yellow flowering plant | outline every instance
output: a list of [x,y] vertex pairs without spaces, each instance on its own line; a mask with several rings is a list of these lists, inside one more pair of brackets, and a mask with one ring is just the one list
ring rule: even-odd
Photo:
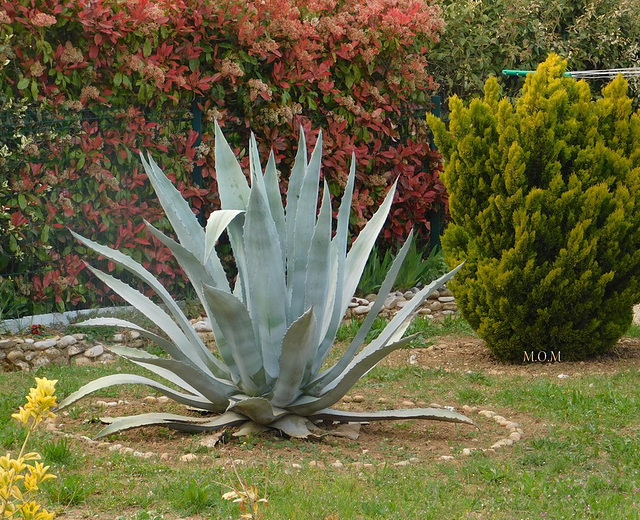
[[44,378],[36,378],[36,388],[31,388],[27,397],[27,402],[25,406],[20,408],[18,413],[12,414],[13,418],[24,424],[27,428],[27,434],[17,458],[12,458],[10,453],[0,457],[0,520],[52,520],[54,515],[35,502],[33,498],[41,483],[47,480],[57,478],[48,472],[49,468],[38,461],[42,458],[38,452],[25,452],[31,434],[44,419],[56,417],[50,409],[56,406],[55,387],[57,380],[48,380]]

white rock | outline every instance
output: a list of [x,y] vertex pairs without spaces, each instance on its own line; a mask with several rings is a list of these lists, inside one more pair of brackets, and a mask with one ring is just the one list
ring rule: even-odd
[[76,340],[80,341],[85,339],[86,335],[82,333],[76,333],[72,335]]
[[35,342],[35,340],[31,338],[26,338],[24,341],[25,343],[30,344],[34,344]]
[[157,401],[164,404],[169,402],[169,398],[166,396],[161,396],[157,398]]
[[401,309],[402,308],[408,304],[408,301],[404,300],[402,300],[397,302],[396,307]]
[[419,463],[420,461],[421,460],[417,457],[411,457],[410,459],[409,457],[409,462],[414,463]]
[[189,462],[197,460],[197,455],[193,454],[186,454],[182,456],[181,456],[179,460],[182,462]]
[[146,396],[143,400],[143,402],[148,403],[153,403],[157,402],[157,398],[153,396]]
[[70,335],[65,335],[58,340],[57,345],[60,348],[68,347],[68,346],[76,344],[78,341],[74,336]]
[[412,299],[415,295],[416,294],[412,291],[406,291],[405,293],[404,291],[403,297],[407,300],[408,300]]
[[454,460],[454,457],[450,455],[442,455],[440,458],[440,459],[445,461]]
[[203,320],[195,323],[193,326],[197,333],[198,332],[212,332],[212,328],[210,322],[207,320]]
[[401,403],[401,405],[404,407],[414,407],[415,405],[414,401],[408,400],[406,400]]
[[400,467],[405,466],[409,466],[410,464],[409,460],[404,460],[402,461],[401,461],[394,463],[394,466]]
[[411,354],[408,359],[409,364],[414,365],[415,365],[418,363],[416,354]]
[[344,468],[344,464],[339,460],[337,460],[331,464],[332,467],[338,469],[340,469]]
[[443,310],[440,312],[444,315],[452,315],[457,311],[449,310]]
[[470,456],[472,452],[472,450],[468,448],[464,448],[462,451],[462,454],[465,456]]
[[123,445],[121,444],[114,444],[110,446],[109,446],[108,450],[111,451],[118,451],[123,448]]
[[118,333],[116,334],[114,334],[113,339],[114,342],[121,343],[125,341],[125,337],[124,334]]
[[520,433],[516,432],[511,432],[508,438],[515,442],[520,441],[521,439]]
[[367,314],[370,310],[369,306],[361,305],[359,306],[354,308],[353,311],[356,315],[362,315]]
[[139,339],[141,336],[139,332],[134,330],[131,330],[127,332],[129,339],[134,340]]
[[520,427],[519,423],[513,422],[508,422],[505,426],[505,428],[509,429],[509,430],[518,428]]
[[569,375],[565,374],[559,374],[557,377],[560,379],[565,379],[570,377]]
[[38,341],[33,344],[33,345],[36,350],[45,350],[49,348],[53,347],[57,345],[57,340],[55,339],[47,339],[45,340]]
[[439,298],[438,296],[438,301],[442,303],[448,303],[456,301],[454,300],[456,299],[452,296],[440,296]]
[[301,464],[297,463],[292,463],[291,466],[291,468],[296,469],[300,469],[302,468]]

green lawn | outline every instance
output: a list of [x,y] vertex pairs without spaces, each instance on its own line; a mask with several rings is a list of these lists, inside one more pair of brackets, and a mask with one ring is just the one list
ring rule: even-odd
[[[640,519],[640,370],[622,363],[614,374],[601,374],[587,370],[562,381],[554,375],[499,375],[476,371],[468,373],[416,367],[377,367],[355,388],[362,393],[375,390],[391,397],[398,395],[486,407],[529,419],[522,442],[498,451],[461,456],[463,433],[451,440],[453,460],[441,461],[436,458],[401,467],[394,466],[396,446],[392,437],[384,440],[389,446],[390,464],[363,471],[355,468],[335,469],[329,465],[341,453],[344,460],[359,460],[363,457],[356,442],[316,443],[270,438],[233,441],[246,451],[246,461],[254,456],[263,462],[257,466],[237,465],[238,476],[246,485],[255,485],[268,496],[269,506],[263,510],[265,519],[500,519]],[[237,504],[221,499],[222,494],[240,485],[232,468],[215,464],[217,448],[195,450],[210,457],[190,464],[143,459],[106,450],[85,452],[83,443],[40,431],[29,448],[40,450],[59,478],[47,486],[42,500],[62,518],[87,518],[141,520],[178,519],[236,519],[241,515]],[[0,451],[17,450],[24,433],[10,415],[22,403],[35,375],[58,379],[57,394],[63,397],[83,383],[106,373],[135,370],[123,361],[100,367],[51,367],[32,373],[0,373]],[[142,398],[147,390],[121,387],[98,394],[105,398]],[[467,333],[465,324],[450,322],[433,330],[424,330],[426,336]],[[70,417],[87,415],[88,404],[69,409]],[[194,451],[199,435],[185,440],[185,452]],[[149,443],[165,434],[160,430],[148,430]],[[309,467],[308,461],[325,459],[326,468]],[[302,469],[292,468],[286,461],[302,461]],[[86,424],[87,432],[96,432],[94,425]],[[489,428],[489,422],[478,422],[481,428]]]

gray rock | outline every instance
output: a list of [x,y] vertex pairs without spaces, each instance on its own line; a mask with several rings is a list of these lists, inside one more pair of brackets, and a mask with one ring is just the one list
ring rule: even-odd
[[454,302],[455,300],[456,299],[452,296],[440,296],[438,299],[439,302],[444,303]]
[[442,308],[442,310],[448,311],[454,311],[458,310],[456,303],[452,302],[448,302],[450,303],[445,303]]
[[31,364],[34,369],[41,367],[49,365],[51,361],[47,356],[43,355],[38,355],[32,360]]
[[67,336],[64,336],[58,340],[57,345],[60,348],[64,348],[77,343],[78,341],[74,336],[70,335],[65,335]]
[[16,340],[12,339],[3,339],[5,340],[0,340],[0,350],[9,350],[15,347],[18,343]]
[[452,297],[453,295],[453,294],[449,289],[445,287],[446,288],[441,288],[439,292],[440,292],[440,296],[447,297]]
[[71,357],[75,356],[84,352],[85,348],[83,345],[79,344],[72,344],[74,345],[70,345],[67,349],[67,357]]
[[72,335],[76,340],[81,341],[85,339],[85,334],[79,333],[77,333]]
[[370,302],[375,301],[377,297],[377,295],[373,294],[369,294],[364,298]]
[[397,302],[396,306],[401,309],[402,308],[409,303],[408,301],[403,299],[403,300]]
[[7,355],[6,351],[2,350],[0,350],[0,361],[6,359]]
[[15,364],[19,361],[20,361],[24,360],[25,355],[23,351],[21,350],[16,349],[11,351],[7,354],[7,359],[11,362]]
[[74,364],[78,366],[90,365],[92,362],[90,359],[83,355],[79,355],[73,358],[73,360]]
[[430,309],[434,312],[441,310],[444,304],[438,301],[431,301],[431,299],[428,303]]
[[55,360],[61,357],[62,356],[62,352],[56,348],[51,348],[44,351],[43,352],[44,355],[51,361]]
[[432,292],[428,297],[429,300],[437,300],[440,295],[440,291],[436,290]]
[[54,339],[47,339],[45,340],[39,341],[34,343],[34,348],[37,350],[45,350],[49,348],[53,347],[57,345],[58,340]]
[[125,337],[123,334],[117,333],[118,334],[114,334],[113,339],[114,342],[121,343],[125,341]]
[[412,299],[415,295],[415,293],[411,291],[406,291],[403,295],[403,297],[407,300],[408,300]]
[[141,336],[139,332],[134,330],[131,330],[127,332],[127,336],[132,340],[136,340],[140,338]]
[[97,344],[84,351],[84,356],[88,358],[95,358],[102,355],[104,352],[104,348],[101,344]]

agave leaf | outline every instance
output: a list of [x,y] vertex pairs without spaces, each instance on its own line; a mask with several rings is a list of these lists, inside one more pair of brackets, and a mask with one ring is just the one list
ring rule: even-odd
[[248,397],[234,402],[232,396],[232,402],[229,406],[228,411],[234,411],[242,414],[259,424],[268,425],[289,412],[281,408],[274,406],[268,399],[261,397]]
[[434,408],[417,408],[413,409],[407,409],[389,410],[365,412],[345,411],[329,409],[320,410],[311,415],[309,419],[316,420],[324,420],[346,422],[363,422],[387,420],[423,419],[450,422],[469,424],[477,427],[474,421],[457,412],[444,409]]
[[256,341],[262,350],[262,362],[269,377],[273,379],[278,376],[278,362],[283,338],[287,329],[286,286],[285,274],[277,229],[270,213],[263,178],[259,175],[254,178],[245,218],[244,237],[244,244],[247,261],[247,279],[248,307],[254,329]]
[[181,244],[199,258],[204,258],[204,232],[193,212],[186,201],[172,183],[164,174],[152,157],[148,154],[148,161],[140,154],[142,164],[149,179],[152,184],[165,213],[178,237]]
[[114,418],[108,417],[101,418],[102,421],[109,424],[96,435],[96,439],[104,437],[114,433],[120,432],[139,427],[156,425],[179,429],[183,429],[187,431],[199,431],[194,427],[210,420],[206,418],[199,418],[166,413],[146,413],[133,416],[119,417]]
[[242,169],[224,136],[216,120],[214,123],[215,131],[215,152],[216,178],[222,207],[226,209],[235,210],[245,210],[249,199],[250,189]]
[[185,335],[185,330],[178,326],[164,310],[141,293],[120,280],[98,270],[86,263],[91,272],[95,275],[121,297],[127,301],[160,328],[173,342],[184,353],[205,372],[211,372],[209,365],[213,363],[220,363],[206,348],[191,326],[188,320],[184,317],[186,331],[190,338]]
[[[327,299],[328,306],[319,336],[322,340],[318,351],[325,352],[329,350],[335,338],[345,312],[341,311],[343,296],[345,289],[344,279],[349,229],[349,221],[351,213],[352,200],[355,183],[356,163],[355,157],[353,153],[350,170],[344,193],[342,197],[338,213],[336,233],[332,241],[331,265],[331,286],[332,292]],[[315,369],[320,366],[319,363]]]
[[213,252],[215,245],[222,233],[236,216],[243,213],[241,210],[217,210],[212,212],[207,222],[205,236],[205,251],[203,263],[206,263]]
[[302,126],[300,126],[300,132],[297,150],[293,166],[289,177],[289,181],[287,191],[285,215],[286,239],[286,257],[288,261],[296,256],[296,251],[294,247],[295,221],[302,184],[307,170],[307,152],[306,141]]
[[247,309],[235,296],[210,286],[203,285],[204,295],[213,315],[230,347],[231,352],[240,375],[240,384],[243,391],[249,395],[258,395],[267,391],[266,382],[261,350],[257,345],[251,318]]
[[167,386],[145,377],[131,374],[114,374],[93,380],[85,385],[62,400],[57,407],[58,410],[65,408],[85,397],[91,393],[101,389],[123,384],[142,384],[155,389],[159,391],[163,394],[179,403],[206,410],[216,411],[218,408],[207,399],[178,392],[172,389]]
[[297,320],[292,324],[285,334],[282,344],[282,353],[280,357],[280,368],[278,378],[273,389],[272,403],[276,406],[285,406],[292,402],[300,393],[300,384],[303,379],[308,362],[315,346],[316,328],[316,320],[311,307]]
[[[190,252],[145,221],[148,228],[164,245],[170,249],[187,276],[195,290],[209,317],[216,341],[216,345],[226,367],[221,365],[217,360],[211,366],[213,372],[217,377],[228,378],[237,384],[240,378],[236,365],[227,343],[211,313],[207,300],[204,296],[202,288],[204,284],[210,285],[226,292],[230,292],[227,277],[216,254],[210,256],[208,261],[209,269],[202,265]],[[196,334],[191,329],[190,334]],[[201,341],[198,336],[197,342]]]
[[267,426],[256,423],[252,421],[247,421],[241,425],[239,429],[232,434],[233,437],[243,437],[256,434],[262,433],[271,429]]
[[117,318],[104,317],[102,318],[94,318],[86,320],[77,324],[77,326],[113,326],[121,328],[126,328],[138,331],[144,337],[150,340],[159,346],[169,355],[173,358],[188,363],[192,361],[180,350],[176,348],[174,344],[164,338],[144,329],[137,324]]
[[286,248],[285,219],[282,198],[278,181],[278,173],[276,167],[274,154],[271,150],[265,171],[264,180],[266,193],[272,217],[276,226],[282,254],[282,264],[285,265],[286,259]]
[[297,415],[290,414],[282,417],[270,424],[270,427],[281,431],[290,437],[306,439],[317,429],[312,422],[305,418]]
[[394,343],[389,343],[378,349],[368,352],[366,356],[361,351],[341,374],[328,384],[319,390],[313,389],[313,394],[304,395],[297,399],[293,404],[288,406],[287,409],[297,414],[307,416],[323,408],[333,405],[338,401],[369,371],[382,359],[391,352],[403,347],[418,336],[412,335]]
[[377,338],[364,348],[346,368],[342,359],[332,367],[318,376],[305,390],[309,393],[317,395],[325,391],[319,389],[330,381],[334,380],[344,374],[355,361],[359,360],[363,360],[373,353],[377,350],[386,348],[386,344],[394,344],[399,341],[409,324],[413,315],[420,306],[433,291],[440,287],[455,275],[462,265],[460,265],[434,281],[419,291],[393,318],[387,325]]
[[367,223],[353,243],[347,255],[345,269],[345,286],[344,290],[341,315],[344,315],[351,299],[356,290],[366,264],[376,240],[385,222],[391,206],[397,185],[397,180],[387,194],[382,204]]
[[[215,151],[216,177],[222,207],[229,210],[238,210],[245,211],[249,202],[250,188],[239,164],[233,152],[221,131],[216,120],[215,125]],[[246,289],[242,282],[246,279],[246,258],[242,241],[244,220],[241,216],[232,220],[227,227],[227,233],[233,250],[237,268],[239,273],[234,293],[243,303],[248,304]]]
[[[153,289],[167,307],[186,335],[197,341],[198,337],[180,308],[168,292],[152,274],[141,265],[126,255],[119,251],[97,243],[74,232],[70,231],[73,236],[80,242],[86,246],[92,249],[99,254],[121,266],[136,276]],[[95,273],[94,268],[89,268]]]
[[232,395],[238,388],[229,381],[225,382],[206,374],[195,367],[172,359],[160,358],[138,350],[120,346],[112,346],[109,350],[126,359],[155,373],[187,391],[206,398],[216,406],[215,411],[224,411],[229,403],[228,395]]
[[[335,377],[345,369],[351,361],[373,325],[376,318],[383,306],[387,296],[390,292],[403,263],[409,251],[413,237],[413,231],[412,231],[397,255],[379,291],[378,296],[357,333],[344,353],[337,363],[318,377],[313,384],[315,388],[320,387],[328,381]],[[395,341],[399,340],[401,335],[394,340]]]
[[[332,210],[328,186],[325,182],[322,202],[313,237],[306,270],[305,291],[305,308],[313,308],[318,322],[323,322],[327,302],[327,298],[331,297],[331,292],[329,284],[331,280],[331,258],[332,254],[331,243]],[[315,343],[319,344],[319,339],[317,335]]]
[[305,285],[310,252],[315,227],[318,199],[318,186],[320,174],[322,147],[322,135],[320,131],[312,156],[301,185],[295,215],[290,215],[287,208],[287,223],[292,217],[294,221],[293,234],[293,248],[288,255],[287,276],[290,303],[289,316],[290,322],[302,315],[305,309]]

